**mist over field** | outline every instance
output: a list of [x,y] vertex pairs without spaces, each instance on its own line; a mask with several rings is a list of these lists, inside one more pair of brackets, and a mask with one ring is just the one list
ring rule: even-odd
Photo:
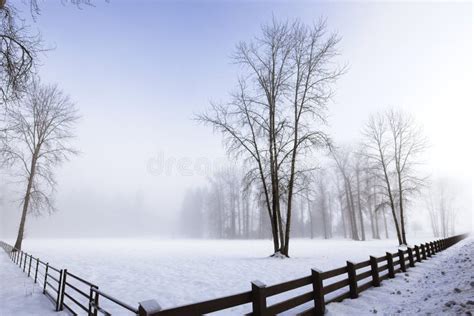
[[[273,17],[283,20],[296,18],[310,25],[322,17],[326,20],[328,33],[337,31],[340,40],[334,62],[348,68],[334,86],[334,95],[327,105],[327,132],[337,145],[356,145],[370,114],[390,108],[401,108],[413,115],[422,127],[428,141],[421,169],[432,180],[445,179],[455,193],[456,223],[459,231],[472,230],[472,157],[471,134],[472,39],[470,4],[419,4],[295,3],[203,3],[197,4],[141,3],[131,7],[125,1],[103,2],[78,10],[73,6],[52,1],[42,4],[41,14],[32,27],[41,31],[46,47],[55,48],[40,55],[42,62],[39,73],[45,82],[59,83],[77,105],[81,115],[73,144],[81,153],[57,169],[56,212],[28,219],[25,233],[27,238],[46,237],[119,237],[150,236],[183,237],[182,214],[186,191],[209,187],[210,179],[225,165],[242,165],[242,160],[227,158],[220,134],[194,120],[195,115],[206,110],[211,102],[227,102],[242,69],[231,60],[236,44],[258,36],[260,25],[271,22]],[[17,232],[23,188],[3,170],[0,186],[1,206],[1,236],[11,237]],[[407,229],[431,231],[425,196],[414,196],[407,212],[414,224]],[[333,167],[323,149],[313,155],[325,169]],[[19,4],[20,10],[28,10],[24,5]],[[337,203],[333,196],[334,210]]]

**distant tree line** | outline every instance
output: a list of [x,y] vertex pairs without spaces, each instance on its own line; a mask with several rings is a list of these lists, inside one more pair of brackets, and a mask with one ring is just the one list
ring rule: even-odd
[[[446,236],[454,233],[455,208],[452,203],[455,193],[446,186],[429,180],[420,169],[423,154],[428,146],[421,127],[411,115],[401,110],[389,109],[370,116],[363,128],[358,142],[352,145],[339,145],[332,142],[323,153],[305,158],[317,160],[320,164],[305,172],[305,177],[295,187],[293,199],[291,230],[293,237],[320,238],[344,237],[356,240],[378,239],[396,236],[400,245],[408,244],[406,236],[409,215],[415,201],[423,197],[427,202],[433,232],[437,236]],[[270,218],[266,215],[264,190],[258,181],[248,181],[246,163],[239,167],[231,167],[216,172],[209,177],[207,185],[187,191],[181,210],[181,219],[183,234],[189,237],[206,238],[272,238]],[[288,199],[281,198],[280,207],[287,207]],[[281,219],[286,226],[288,219],[284,214]]]

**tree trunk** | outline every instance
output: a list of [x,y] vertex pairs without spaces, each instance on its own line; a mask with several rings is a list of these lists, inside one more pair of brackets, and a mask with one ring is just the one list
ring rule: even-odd
[[348,233],[347,235],[346,219],[344,210],[343,195],[339,188],[338,189],[338,198],[340,207],[341,217],[343,228],[344,238],[347,238]]
[[328,191],[327,201],[328,219],[328,224],[327,228],[328,232],[328,238],[332,238],[332,220],[333,208],[333,204],[331,203],[332,199],[330,192]]
[[383,212],[384,222],[385,233],[387,240],[389,237],[387,223],[386,215],[385,211]]
[[398,175],[399,193],[399,199],[400,215],[401,233],[402,237],[402,241],[403,245],[407,245],[405,227],[404,213],[403,196],[403,189],[401,179],[401,175],[399,171]]
[[323,199],[321,203],[321,208],[323,220],[323,224],[324,238],[327,239],[329,238],[328,234],[327,223],[326,206],[325,205],[324,196]]
[[346,178],[345,180],[346,188],[346,197],[348,206],[350,223],[351,225],[351,236],[353,240],[359,240],[358,232],[355,215],[355,208],[353,198],[352,190],[349,182]]
[[312,240],[314,237],[313,219],[312,211],[311,208],[311,204],[308,193],[306,195],[307,203],[307,207],[309,219],[310,229],[310,236]]
[[22,242],[23,241],[25,224],[31,196],[31,192],[36,169],[37,151],[34,152],[31,162],[30,170],[30,174],[28,178],[28,182],[27,187],[23,201],[23,205],[21,218],[16,241],[14,247],[19,250],[21,250]]
[[402,234],[401,236],[400,228],[396,214],[395,205],[394,199],[392,193],[390,182],[385,164],[383,161],[383,169],[387,192],[389,197],[390,205],[394,222],[396,229],[399,245],[403,244]]
[[361,237],[364,242],[366,238],[365,235],[365,230],[364,226],[362,210],[361,203],[360,183],[359,173],[361,172],[358,169],[356,173],[357,187],[357,198],[358,208],[360,227],[361,233]]

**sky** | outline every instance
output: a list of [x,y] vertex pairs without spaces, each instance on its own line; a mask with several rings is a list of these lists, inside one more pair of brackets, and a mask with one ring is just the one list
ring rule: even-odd
[[[139,1],[110,0],[79,8],[56,1],[41,2],[41,13],[31,27],[40,31],[48,50],[41,57],[40,75],[44,82],[58,84],[76,103],[82,117],[78,125],[75,147],[82,153],[57,170],[57,213],[27,220],[27,237],[63,236],[67,237],[100,236],[173,235],[176,217],[186,188],[205,183],[210,172],[226,160],[220,136],[193,121],[194,115],[205,110],[211,101],[225,101],[234,87],[240,70],[231,60],[236,44],[258,35],[261,25],[276,19],[298,19],[309,24],[325,17],[328,29],[341,35],[339,63],[348,65],[348,71],[337,83],[336,95],[329,106],[329,132],[338,143],[355,143],[360,137],[361,128],[370,114],[391,107],[400,107],[412,113],[423,125],[430,142],[426,169],[433,175],[454,177],[460,182],[467,212],[472,212],[472,134],[472,82],[472,4],[468,2],[400,2],[234,1]],[[2,211],[0,235],[15,235],[20,215],[14,192],[8,191],[1,203]],[[24,10],[23,2],[18,0],[14,3]],[[27,10],[23,15],[29,19]]]

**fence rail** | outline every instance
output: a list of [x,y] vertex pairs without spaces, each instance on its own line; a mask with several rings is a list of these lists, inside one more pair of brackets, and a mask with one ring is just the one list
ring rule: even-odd
[[108,300],[118,307],[124,309],[119,313],[122,315],[127,312],[131,315],[140,315],[138,307],[133,307],[99,290],[98,286],[76,275],[71,273],[66,269],[59,269],[21,250],[19,250],[0,240],[0,245],[9,256],[13,262],[17,264],[24,272],[43,288],[43,292],[55,305],[56,312],[65,310],[74,315],[86,315],[90,316],[107,315],[113,315],[105,306],[99,304],[101,297]]
[[[345,266],[327,271],[312,269],[310,275],[293,280],[269,286],[257,281],[252,281],[250,291],[197,303],[162,310],[158,303],[153,300],[144,301],[139,303],[137,308],[121,301],[108,294],[101,291],[98,286],[71,273],[66,269],[58,269],[25,252],[16,249],[1,240],[0,245],[9,255],[12,261],[18,265],[24,272],[43,288],[43,293],[49,297],[54,303],[57,311],[65,309],[73,315],[82,315],[95,316],[112,314],[101,302],[105,301],[122,310],[120,314],[127,312],[132,315],[147,316],[170,316],[177,315],[196,316],[220,311],[244,305],[251,304],[252,313],[246,314],[260,316],[273,315],[311,304],[298,315],[324,315],[326,303],[339,302],[348,298],[355,299],[363,291],[371,287],[378,287],[383,280],[395,277],[396,273],[405,272],[416,264],[428,259],[440,251],[450,247],[469,235],[463,234],[418,245],[379,257],[370,256],[369,260],[357,263],[347,261]],[[309,288],[300,294],[269,305],[267,298],[299,289],[303,291],[305,287]]]

